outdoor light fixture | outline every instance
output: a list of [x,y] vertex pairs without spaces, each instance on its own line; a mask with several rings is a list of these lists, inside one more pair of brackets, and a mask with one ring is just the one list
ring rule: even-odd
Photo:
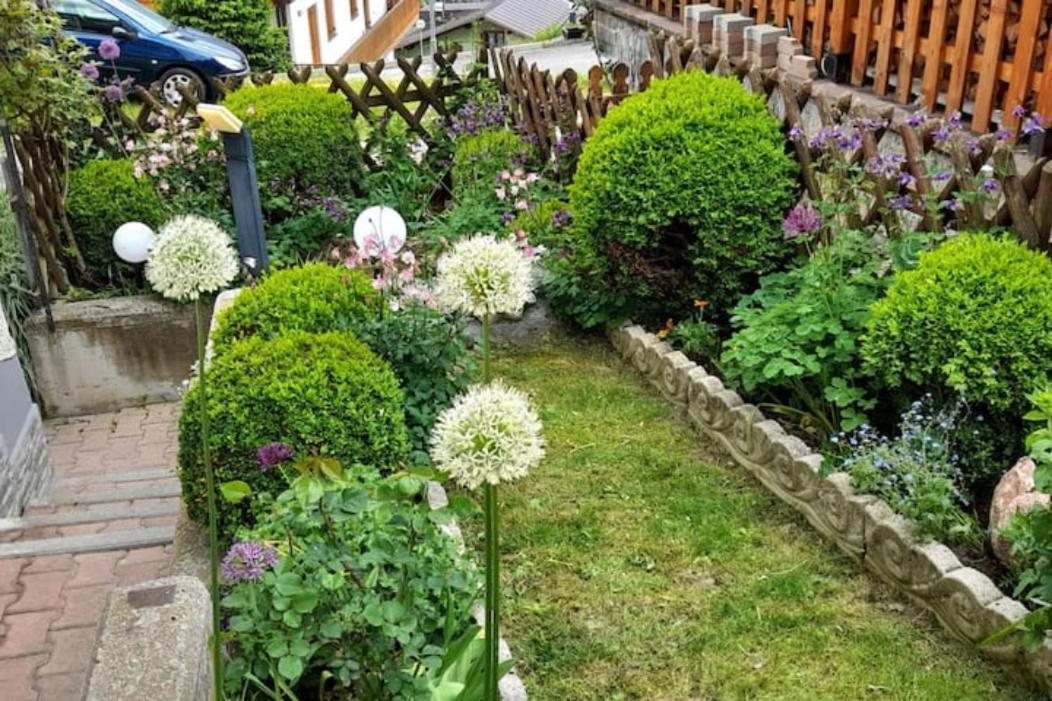
[[395,253],[405,244],[407,236],[407,230],[405,222],[401,215],[395,210],[384,205],[370,207],[361,212],[356,219],[353,229],[355,243],[360,251],[367,251],[370,247],[370,238],[373,238],[374,245],[378,245],[380,249]]
[[239,118],[224,106],[202,103],[197,106],[197,113],[208,126],[222,135],[237,234],[237,243],[241,260],[253,275],[258,276],[269,268],[262,212],[252,144],[248,130]]
[[128,222],[118,227],[112,238],[112,245],[117,256],[126,262],[133,264],[140,264],[147,260],[156,238],[154,231],[144,223],[138,222]]

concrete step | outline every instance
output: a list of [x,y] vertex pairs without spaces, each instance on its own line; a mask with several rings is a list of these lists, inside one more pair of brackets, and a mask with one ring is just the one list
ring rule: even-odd
[[53,489],[61,490],[94,484],[135,482],[176,477],[176,469],[168,467],[158,467],[132,470],[122,470],[90,475],[60,478],[54,480]]
[[170,526],[141,528],[110,532],[77,535],[29,540],[0,544],[0,559],[7,559],[59,554],[76,554],[114,550],[135,549],[169,544],[174,541],[175,528]]
[[182,492],[178,480],[172,480],[163,484],[158,484],[135,487],[131,486],[109,490],[89,491],[79,491],[75,489],[57,489],[47,498],[32,501],[29,506],[38,507],[68,505],[95,504],[113,502],[127,502],[142,499],[162,498],[179,496]]
[[136,518],[151,518],[178,515],[180,510],[179,501],[174,499],[162,504],[150,503],[105,505],[101,508],[90,508],[78,509],[56,513],[32,515],[15,518],[0,519],[0,532],[16,530],[25,530],[44,527],[53,527]]

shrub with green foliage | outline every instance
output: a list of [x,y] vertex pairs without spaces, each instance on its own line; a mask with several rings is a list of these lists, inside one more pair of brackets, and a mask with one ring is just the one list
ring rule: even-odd
[[498,185],[498,177],[502,171],[524,164],[529,159],[529,148],[514,132],[504,129],[483,131],[475,135],[461,137],[456,141],[453,158],[452,171],[453,185],[458,198],[493,191]]
[[[346,464],[359,463],[390,472],[406,459],[408,450],[401,390],[390,367],[350,334],[338,332],[319,334],[291,331],[270,340],[254,337],[239,341],[214,357],[208,372],[210,439],[217,483],[243,479],[257,492],[279,493],[286,483],[278,471],[263,471],[257,463],[257,450],[265,444],[278,441],[295,447],[303,453],[333,456]],[[202,523],[207,517],[205,479],[201,458],[200,385],[195,382],[186,394],[180,419],[179,462],[184,501],[191,519]],[[220,510],[221,533],[228,538],[249,519],[244,506],[222,503]]]
[[135,275],[132,267],[120,261],[112,249],[112,235],[119,226],[130,221],[139,221],[156,229],[166,221],[167,214],[164,202],[149,180],[135,177],[133,163],[128,160],[93,160],[70,172],[66,204],[69,220],[81,252],[92,275],[99,283]]
[[220,2],[209,0],[161,0],[159,7],[161,13],[176,23],[199,29],[237,45],[245,54],[249,61],[251,69],[256,71],[283,70],[291,64],[287,36],[284,30],[272,22],[273,10],[270,0],[224,0]]
[[548,281],[559,305],[585,327],[613,323],[631,316],[637,320],[664,320],[667,309],[688,298],[710,300],[710,311],[722,319],[740,296],[753,288],[759,276],[772,270],[791,253],[779,226],[793,199],[795,164],[787,154],[778,122],[768,113],[760,96],[746,92],[737,81],[693,70],[658,82],[612,109],[586,143],[569,193],[577,240],[565,256],[553,257],[555,280]]
[[217,353],[223,353],[237,340],[253,336],[268,340],[288,331],[301,331],[316,333],[344,330],[353,331],[364,321],[376,318],[380,310],[380,299],[366,275],[361,272],[323,263],[312,263],[300,267],[290,268],[271,273],[258,284],[241,292],[234,303],[220,315],[213,337],[213,343]]
[[[257,690],[250,674],[275,693],[267,698],[327,698],[324,688],[336,687],[333,698],[418,701],[461,698],[455,691],[445,695],[432,694],[444,655],[469,628],[471,609],[478,597],[480,576],[456,545],[437,525],[446,513],[431,512],[425,499],[426,481],[402,474],[381,480],[357,470],[334,480],[297,478],[292,487],[266,506],[256,529],[239,534],[243,544],[233,547],[272,553],[277,562],[258,577],[236,577],[222,605],[229,615],[233,655],[227,671],[228,697],[237,699]],[[296,690],[296,697],[278,692],[286,686]]]
[[1052,379],[1052,260],[1009,237],[1000,238],[985,234],[961,234],[930,252],[922,253],[917,269],[899,274],[883,299],[872,305],[860,351],[867,371],[891,388],[900,388],[915,396],[924,388],[947,400],[958,395],[971,405],[974,416],[986,415],[990,440],[996,441],[1001,449],[987,468],[972,464],[969,469],[998,473],[1010,464],[1022,444],[1018,418],[1027,411],[1027,395]]
[[349,196],[356,192],[356,185],[363,175],[362,151],[351,111],[344,97],[315,87],[285,83],[240,89],[227,97],[224,104],[243,120],[251,132],[259,177],[266,201],[267,188],[276,188],[281,195],[289,189],[319,197],[336,195]]

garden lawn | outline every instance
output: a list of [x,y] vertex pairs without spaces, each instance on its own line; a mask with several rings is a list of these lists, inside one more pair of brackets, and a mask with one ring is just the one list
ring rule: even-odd
[[[532,701],[700,701],[737,699],[854,701],[859,699],[974,700],[1042,698],[1009,678],[970,647],[954,641],[928,615],[911,606],[818,537],[803,520],[746,475],[706,449],[704,441],[599,340],[560,340],[543,349],[499,352],[494,374],[534,395],[548,442],[548,457],[537,470],[521,481],[502,488],[504,627]],[[482,521],[470,524],[469,535],[476,545]]]

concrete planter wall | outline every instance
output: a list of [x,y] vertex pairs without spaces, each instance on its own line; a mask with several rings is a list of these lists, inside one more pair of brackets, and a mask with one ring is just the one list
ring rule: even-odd
[[[612,346],[704,435],[724,448],[738,465],[750,473],[781,500],[799,511],[821,535],[914,601],[933,613],[943,626],[956,637],[975,644],[1025,616],[1028,610],[1019,602],[1005,595],[985,574],[963,565],[952,551],[941,543],[917,539],[909,523],[876,497],[854,493],[847,474],[819,475],[823,457],[797,438],[789,435],[775,422],[684,355],[639,326],[626,326],[610,332]],[[981,648],[987,656],[1027,676],[1047,690],[1052,690],[1052,641],[1046,639],[1042,647],[1028,653],[1014,639]]]
[[64,416],[109,411],[145,403],[176,400],[181,386],[196,358],[193,305],[181,305],[152,296],[132,296],[101,300],[56,303],[53,308],[55,329],[51,332],[42,311],[27,319],[26,330],[45,413],[49,416]]

